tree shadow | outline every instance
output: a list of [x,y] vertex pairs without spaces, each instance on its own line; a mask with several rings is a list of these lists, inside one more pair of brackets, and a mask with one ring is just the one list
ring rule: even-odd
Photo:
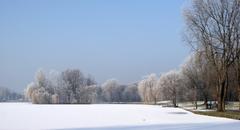
[[189,114],[186,112],[168,112],[168,114]]

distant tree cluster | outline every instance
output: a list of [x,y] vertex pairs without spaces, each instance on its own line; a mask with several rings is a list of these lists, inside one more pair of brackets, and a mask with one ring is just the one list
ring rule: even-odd
[[12,91],[9,89],[4,87],[0,87],[0,102],[15,101],[21,101],[23,99],[23,95],[20,94]]
[[25,91],[25,95],[28,99],[34,103],[39,104],[61,103],[91,103],[95,101],[96,94],[97,92],[96,83],[92,77],[86,77],[79,71],[81,70],[73,69],[72,70],[68,69],[60,73],[54,71],[47,73],[46,73],[42,70],[41,70],[36,73],[35,81],[29,84],[26,89]]
[[108,80],[100,86],[97,85],[94,79],[90,76],[86,77],[80,70],[76,69],[69,69],[60,73],[55,71],[50,71],[52,72],[47,73],[42,70],[38,71],[35,77],[35,81],[28,85],[25,91],[25,97],[33,103],[38,104],[83,104],[88,103],[111,102],[139,102],[140,98],[138,94],[138,90],[136,85],[130,85],[128,86],[124,85],[120,85],[115,79]]

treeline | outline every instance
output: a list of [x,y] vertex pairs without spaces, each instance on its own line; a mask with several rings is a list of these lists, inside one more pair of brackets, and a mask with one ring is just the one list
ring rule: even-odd
[[4,87],[0,87],[0,102],[16,101],[22,101],[23,99],[23,95],[20,94],[10,90],[10,89]]
[[82,104],[94,103],[115,102],[140,102],[140,96],[138,95],[137,84],[125,85],[120,85],[117,80],[111,79],[107,81],[101,85],[97,85],[94,79],[90,76],[85,76],[80,70],[76,69],[69,69],[60,73],[55,71],[50,71],[52,72],[47,73],[42,70],[38,71],[35,77],[35,81],[28,85],[25,91],[25,95],[27,99],[36,104],[56,104],[60,103],[63,104],[77,104],[75,103]]
[[[186,26],[184,35],[184,39],[191,48],[193,53],[181,67],[178,71],[171,71],[168,73],[161,75],[158,82],[155,80],[154,76],[150,76],[142,81],[142,86],[149,86],[147,87],[142,87],[142,96],[145,102],[150,100],[156,102],[156,98],[169,99],[173,101],[174,106],[176,106],[176,100],[185,99],[185,100],[190,99],[194,100],[197,108],[197,100],[204,100],[206,105],[208,100],[212,100],[216,101],[218,111],[225,111],[225,105],[227,101],[240,101],[240,0],[193,0],[191,6],[190,6],[184,10],[184,15]],[[145,96],[144,92],[148,92],[150,94]],[[161,97],[157,97],[157,95],[161,95]],[[159,89],[159,92],[154,91]],[[240,102],[239,104],[239,110],[240,108]]]
[[[101,85],[98,85],[92,76],[85,76],[79,69],[69,69],[62,72],[53,71],[47,72],[41,70],[36,73],[35,81],[28,85],[25,91],[25,95],[27,99],[36,104],[73,104],[106,103],[136,102],[143,102],[147,104],[156,104],[161,101],[171,100],[174,107],[177,107],[178,102],[191,101],[195,103],[197,108],[197,101],[202,100],[206,105],[209,100],[217,101],[217,92],[216,87],[217,83],[216,79],[217,73],[207,61],[203,54],[195,53],[188,57],[178,70],[173,70],[163,73],[159,76],[152,74],[146,76],[140,81],[136,83],[128,85],[120,85],[116,79],[109,79]],[[237,79],[234,75],[235,71],[230,71],[228,80],[230,81],[226,95],[228,101],[237,101],[239,95],[237,85]]]
[[[217,101],[218,96],[217,83],[217,73],[211,64],[209,63],[204,55],[199,53],[194,53],[188,57],[180,67],[178,70],[172,70],[166,73],[162,73],[159,77],[155,74],[151,74],[147,76],[142,80],[138,84],[139,93],[141,97],[142,101],[148,104],[155,104],[159,101],[171,100],[174,107],[176,107],[179,102],[191,101],[198,107],[197,101],[203,101],[207,108],[208,101]],[[226,101],[238,101],[239,96],[238,87],[238,81],[233,65],[230,72],[228,70],[228,88],[226,92]]]
[[178,70],[172,70],[166,73],[161,74],[159,77],[155,74],[151,74],[135,84],[129,85],[119,85],[116,80],[109,80],[101,85],[97,85],[95,81],[90,77],[86,77],[78,70],[67,70],[55,76],[48,76],[41,71],[37,73],[36,80],[28,86],[26,93],[27,97],[34,103],[82,103],[105,102],[127,102],[142,101],[146,103],[156,104],[158,101],[165,100],[172,100],[173,105],[176,106],[178,101],[195,101],[196,106],[197,108],[197,100],[204,100],[206,105],[209,100],[216,101],[218,111],[225,111],[225,105],[226,101],[240,101],[240,0],[193,0],[191,6],[184,11],[184,15],[186,26],[186,31],[184,35],[185,40],[191,47],[193,52]]
[[[214,94],[210,93],[211,97],[216,97],[217,103],[218,103],[217,108],[218,111],[225,111],[225,101],[229,96],[229,91],[235,93],[238,88],[238,93],[240,93],[240,4],[240,0],[195,0],[192,2],[192,6],[185,10],[184,14],[186,23],[186,28],[185,37],[186,41],[191,47],[195,53],[204,57],[207,67],[206,74],[205,76],[210,76],[209,79],[205,79],[205,77],[202,79],[208,80],[212,80],[206,83],[215,84],[215,88],[213,88]],[[240,101],[240,94],[238,97]],[[208,87],[212,85],[205,86]],[[210,72],[207,71],[210,70]],[[194,82],[194,80],[191,81]]]

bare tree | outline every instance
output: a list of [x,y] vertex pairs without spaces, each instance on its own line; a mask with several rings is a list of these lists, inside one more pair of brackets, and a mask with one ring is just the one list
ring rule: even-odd
[[238,88],[238,93],[239,107],[239,111],[240,109],[240,61],[239,57],[238,57],[234,67],[235,69],[235,75],[237,79],[237,88],[238,86],[237,90]]
[[193,48],[198,51],[205,53],[207,58],[208,62],[212,64],[214,69],[217,73],[217,83],[216,92],[217,90],[218,111],[225,111],[225,99],[228,86],[228,71],[229,67],[233,64],[236,58],[239,53],[237,53],[235,48],[239,48],[239,31],[240,0],[193,0],[192,8],[185,11],[186,24],[188,31],[187,35],[189,36],[188,41]]

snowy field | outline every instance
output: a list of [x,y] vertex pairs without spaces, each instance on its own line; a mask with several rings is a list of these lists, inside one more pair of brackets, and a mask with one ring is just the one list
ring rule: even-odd
[[209,117],[207,116],[197,115],[181,109],[177,108],[163,108],[159,106],[143,105],[125,105],[121,104],[105,105],[48,105],[34,105],[27,103],[0,103],[0,130],[15,130],[19,129],[26,130],[44,129],[77,130],[175,130],[173,129],[182,130],[240,130],[240,121],[223,118]]

